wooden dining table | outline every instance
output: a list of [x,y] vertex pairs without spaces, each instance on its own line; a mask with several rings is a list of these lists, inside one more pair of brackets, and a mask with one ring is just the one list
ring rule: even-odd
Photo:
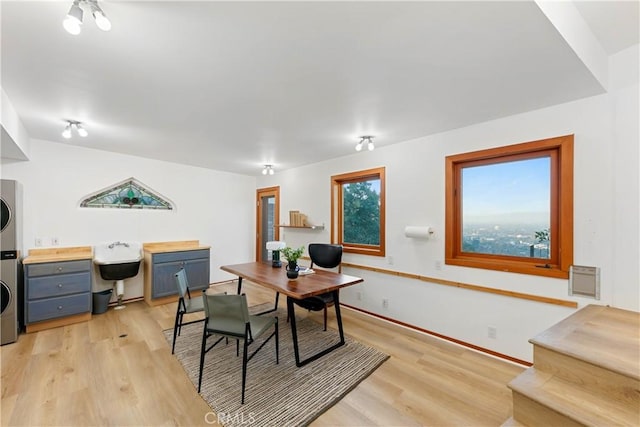
[[[287,314],[290,322],[296,362],[297,367],[303,366],[327,354],[345,344],[344,334],[339,301],[339,290],[344,287],[363,282],[362,278],[324,270],[317,269],[311,274],[301,275],[295,280],[288,279],[284,268],[273,267],[271,263],[259,262],[251,262],[247,263],[221,266],[221,270],[238,276],[238,284],[237,293],[241,294],[243,278],[253,283],[276,291],[276,305],[272,311],[277,310],[277,296],[281,293],[287,296]],[[333,298],[339,334],[339,341],[303,360],[300,360],[300,355],[297,334],[294,305],[294,301],[331,292]]]

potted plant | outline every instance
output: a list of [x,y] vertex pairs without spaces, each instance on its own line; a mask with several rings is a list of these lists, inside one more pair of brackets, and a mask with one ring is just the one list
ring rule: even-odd
[[302,255],[304,251],[304,245],[296,249],[288,247],[282,248],[282,255],[288,262],[286,269],[287,271],[287,278],[294,279],[298,277],[298,268],[297,261]]

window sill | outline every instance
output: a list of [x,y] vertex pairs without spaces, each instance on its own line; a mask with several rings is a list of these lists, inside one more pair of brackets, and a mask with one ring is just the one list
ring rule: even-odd
[[492,261],[471,259],[459,257],[457,258],[445,258],[445,264],[458,266],[493,270],[505,272],[525,274],[563,279],[569,279],[569,271],[562,270],[557,266],[546,267],[542,266],[538,267],[539,264],[534,264],[509,261]]

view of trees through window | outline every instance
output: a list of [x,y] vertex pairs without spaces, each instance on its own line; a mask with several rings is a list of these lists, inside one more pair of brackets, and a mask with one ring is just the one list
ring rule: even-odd
[[343,241],[346,243],[351,243],[367,245],[380,245],[380,179],[359,182],[343,184]]
[[549,156],[507,162],[465,167],[461,169],[462,179],[462,252],[480,253],[546,259],[550,259],[550,211],[551,201],[550,188],[551,164]]
[[332,221],[331,226],[332,242],[341,244],[345,252],[377,256],[385,256],[385,167],[371,169],[332,176]]

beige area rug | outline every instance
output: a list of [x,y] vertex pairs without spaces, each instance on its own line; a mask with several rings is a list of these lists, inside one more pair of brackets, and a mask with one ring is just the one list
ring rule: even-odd
[[[279,365],[275,363],[275,342],[272,338],[248,364],[245,404],[241,405],[242,344],[240,350],[240,356],[236,358],[236,343],[230,340],[225,346],[224,340],[205,355],[201,395],[216,414],[215,423],[230,427],[243,425],[276,426],[303,426],[308,424],[337,402],[385,361],[389,356],[347,337],[345,345],[322,357],[300,368],[296,367],[290,328],[285,310],[280,309],[276,312],[264,314],[279,317],[280,349]],[[184,326],[176,343],[175,354],[196,388],[199,369],[199,360],[203,323]],[[298,319],[297,326],[299,345],[302,359],[338,341],[339,337],[337,330],[329,329],[325,332],[320,324],[308,319]],[[173,329],[163,331],[167,340],[171,346]],[[254,307],[254,311],[261,311],[272,304]],[[255,349],[261,344],[259,339],[249,347]],[[207,343],[216,342],[212,336]]]

